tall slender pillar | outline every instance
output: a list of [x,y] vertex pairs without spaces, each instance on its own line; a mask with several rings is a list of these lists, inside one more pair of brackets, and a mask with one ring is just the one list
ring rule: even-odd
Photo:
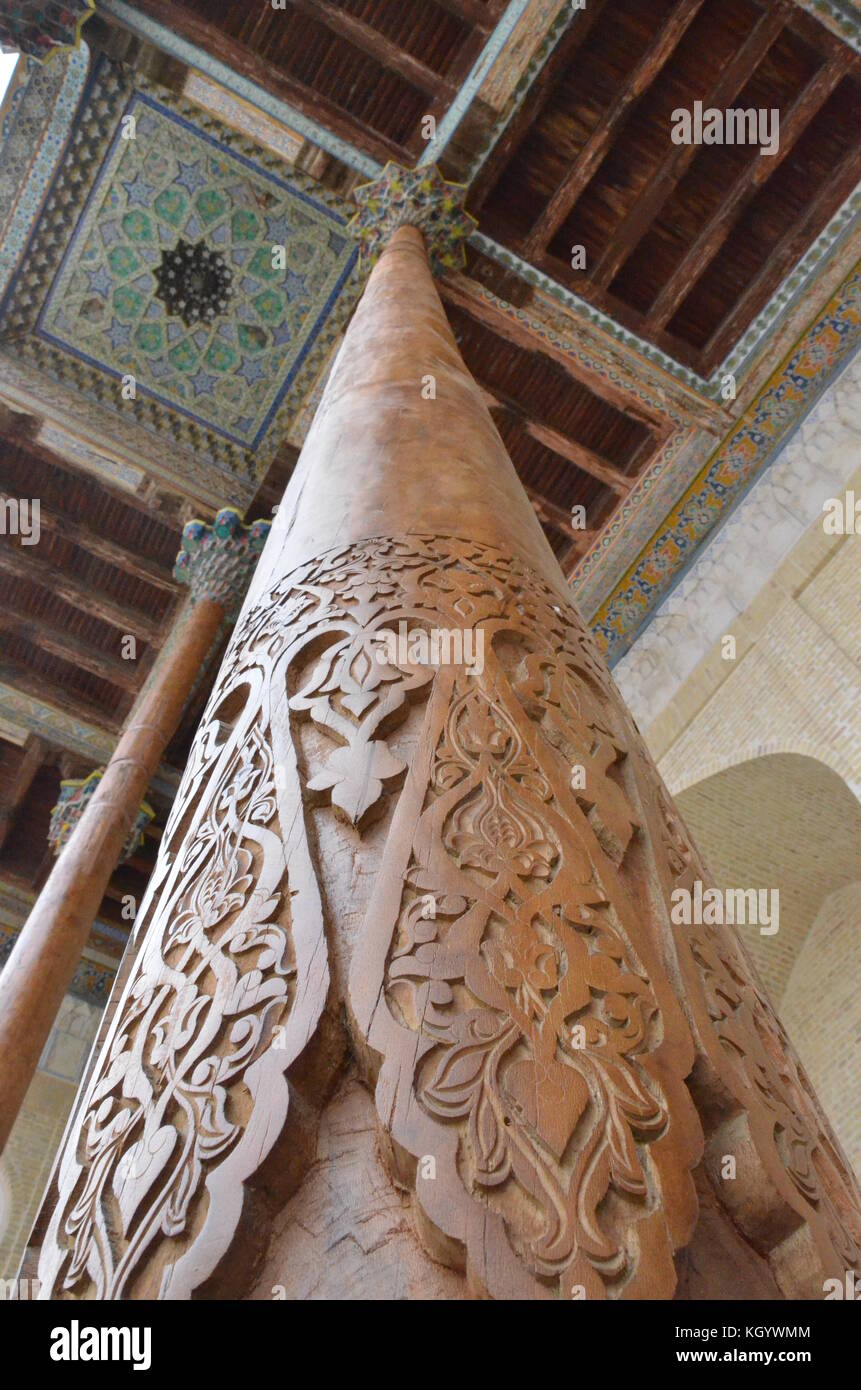
[[419,231],[402,225],[377,263],[336,362],[217,679],[162,845],[135,961],[64,1143],[46,1201],[39,1273],[43,1296],[134,1298],[242,1291],[242,1278],[268,1238],[262,1211],[300,1183],[314,1125],[348,1049],[374,1089],[382,1150],[394,1180],[412,1195],[414,1224],[431,1255],[461,1270],[474,1293],[513,1297],[673,1297],[679,1254],[690,1241],[715,1265],[713,1287],[730,1295],[753,1270],[785,1293],[821,1295],[821,1279],[859,1266],[859,1194],[825,1119],[732,928],[674,925],[670,895],[707,875],[587,631],[442,312]]
[[176,576],[190,584],[191,593],[134,704],[111,759],[38,898],[0,977],[0,1152],[5,1145],[62,1000],[69,987],[106,888],[138,819],[142,798],[179,723],[182,711],[224,618],[246,584],[269,527],[244,528],[237,514],[225,509],[213,530],[196,521],[187,527]]

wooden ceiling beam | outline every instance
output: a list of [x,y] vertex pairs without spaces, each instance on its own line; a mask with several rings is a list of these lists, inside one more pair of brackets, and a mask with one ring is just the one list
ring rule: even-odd
[[[99,534],[80,522],[47,506],[40,502],[40,526],[46,530],[58,535],[98,558],[118,568],[130,576],[144,581],[161,590],[173,593],[177,593],[177,585],[169,571],[157,563],[129,550],[107,537]],[[0,489],[0,507],[10,499],[10,494]]]
[[506,165],[539,117],[568,68],[576,52],[585,41],[601,14],[607,0],[590,0],[585,9],[578,11],[548,57],[519,108],[503,131],[471,186],[467,201],[470,211],[476,213],[482,206],[498,181]]
[[243,77],[278,96],[305,116],[325,127],[332,133],[383,163],[391,159],[403,165],[409,156],[406,148],[375,130],[328,98],[289,75],[282,68],[220,30],[217,24],[206,20],[171,0],[139,0],[139,8]]
[[672,318],[685,298],[723,246],[743,210],[777,169],[852,66],[855,55],[847,48],[823,64],[809,81],[781,121],[779,147],[773,156],[763,157],[754,150],[750,159],[738,176],[726,196],[690,246],[654,301],[646,316],[646,329],[650,334],[663,329]]
[[522,245],[522,253],[528,260],[546,248],[570,215],[577,201],[603,161],[639,99],[664,67],[702,6],[705,0],[680,0],[634,67],[607,110],[570,167],[569,171],[548,202]]
[[0,611],[0,629],[113,685],[135,693],[139,690],[144,674],[139,664],[115,657],[95,646],[38,618]]
[[767,299],[771,284],[778,285],[803,255],[823,225],[855,188],[861,176],[861,148],[856,147],[847,151],[834,170],[832,175],[821,187],[808,206],[803,217],[789,228],[768,256],[759,272],[753,277],[742,294],[715,330],[704,349],[704,357],[707,362],[721,361]]
[[497,7],[491,8],[480,0],[434,0],[437,6],[453,16],[485,33],[491,32],[495,27],[501,14]]
[[591,543],[598,533],[593,529],[575,528],[572,524],[570,514],[563,508],[547,499],[540,491],[527,486],[525,489],[534,509],[540,520],[552,526],[582,548]]
[[290,0],[290,4],[296,12],[320,23],[331,32],[372,58],[388,71],[396,74],[410,85],[429,95],[437,96],[442,93],[450,100],[456,93],[455,85],[422,61],[403,49],[371,25],[334,5],[330,0]]
[[579,547],[573,543],[560,562],[565,579],[570,584],[583,558],[600,532],[583,532],[590,537],[588,546]]
[[478,285],[467,276],[459,272],[448,272],[435,283],[444,301],[459,309],[501,339],[534,354],[539,354],[557,363],[571,379],[654,433],[666,431],[667,419],[613,382],[588,369],[564,349],[520,319],[514,319],[505,312],[503,307],[487,299]]
[[498,391],[476,378],[488,408],[501,410],[515,419],[518,425],[534,440],[552,452],[572,463],[582,471],[604,483],[620,496],[627,495],[634,482],[592,450],[554,429],[530,418],[527,409],[518,402]]
[[38,738],[32,735],[26,740],[18,767],[0,794],[0,848],[1,850],[15,822],[17,815],[27,796],[34,779],[45,758],[45,744]]
[[[650,227],[699,152],[700,147],[693,144],[673,146],[597,259],[589,276],[590,281],[602,290],[607,288]],[[760,17],[732,60],[727,65],[703,102],[704,107],[726,108],[747,83],[787,23],[788,7],[784,0],[777,0]]]
[[582,471],[607,485],[619,496],[626,496],[634,483],[592,450],[553,429],[530,419],[523,419],[523,427],[529,436],[544,447],[573,464]]
[[71,691],[67,685],[52,681],[43,674],[36,674],[21,663],[2,655],[0,659],[0,682],[12,688],[42,705],[49,704],[60,712],[106,733],[116,735],[119,731],[120,721],[102,707]]
[[148,642],[158,642],[163,634],[163,625],[137,609],[113,599],[106,594],[95,590],[86,582],[66,573],[59,567],[30,553],[20,545],[7,544],[0,548],[0,571],[45,589],[74,607],[117,628],[125,634],[132,634]]

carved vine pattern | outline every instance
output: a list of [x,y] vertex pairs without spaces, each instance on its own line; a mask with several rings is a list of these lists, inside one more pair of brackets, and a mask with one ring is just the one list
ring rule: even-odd
[[[624,1294],[673,1291],[672,1251],[690,1237],[696,1208],[688,1173],[702,1142],[684,1080],[695,1058],[690,1032],[662,966],[649,905],[638,897],[641,811],[627,763],[653,774],[589,635],[564,599],[515,559],[461,538],[413,535],[358,544],[317,558],[274,583],[241,617],[194,744],[137,930],[141,948],[60,1157],[59,1192],[39,1265],[44,1297],[91,1288],[99,1298],[126,1296],[146,1260],[159,1260],[162,1296],[186,1297],[210,1275],[231,1242],[241,1211],[243,1188],[283,1128],[289,1094],[285,1074],[319,1022],[329,985],[321,899],[303,816],[310,798],[322,798],[360,832],[395,792],[393,817],[350,986],[355,1021],[381,1062],[376,1103],[399,1154],[436,1157],[437,1180],[415,1179],[418,1199],[435,1229],[464,1246],[475,1280],[490,1292]],[[780,1026],[762,1002],[750,1014],[756,1039],[732,1032],[740,1011],[726,1002],[751,989],[740,957],[706,939],[692,949],[715,1032],[767,1101],[780,1106],[783,1162],[806,1202],[820,1201],[815,1172],[822,1144],[799,1070],[787,1076]],[[481,630],[485,640],[484,672],[381,662],[379,636],[406,625]],[[335,747],[301,778],[292,722],[308,718]],[[423,702],[418,749],[410,767],[388,742],[414,703]],[[666,813],[663,869],[685,859]],[[585,769],[585,788],[570,785],[575,764]]]
[[[825,1268],[831,1273],[861,1269],[861,1206],[857,1184],[806,1073],[763,988],[740,937],[733,927],[706,924],[671,928],[688,981],[687,999],[697,1033],[722,1083],[730,1091],[730,1107],[747,1111],[756,1149],[782,1195],[809,1222]],[[692,890],[697,879],[709,886],[710,877],[649,758],[640,749],[634,763],[661,846],[659,860],[668,906],[673,888]]]

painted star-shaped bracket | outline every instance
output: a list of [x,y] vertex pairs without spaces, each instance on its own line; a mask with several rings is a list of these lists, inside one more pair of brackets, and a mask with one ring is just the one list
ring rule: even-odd
[[376,262],[397,228],[403,225],[416,225],[423,232],[434,271],[463,268],[465,261],[465,242],[479,223],[463,209],[468,185],[446,182],[435,165],[412,170],[401,167],[390,161],[375,180],[355,187],[353,195],[360,209],[347,226],[360,245],[361,270],[367,274]]

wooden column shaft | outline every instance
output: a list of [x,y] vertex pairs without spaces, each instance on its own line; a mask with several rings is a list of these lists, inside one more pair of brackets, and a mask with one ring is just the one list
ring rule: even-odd
[[224,615],[218,603],[206,601],[184,607],[134,706],[104,775],[70,839],[55,864],[0,976],[0,1152],[4,1147],[39,1060],[61,1002],[71,982],[104,893],[138,813],[141,801],[178,724],[183,707]]
[[[321,1112],[350,1056],[375,1099],[380,1152],[397,1186],[409,1194],[422,1253],[458,1271],[462,1293],[507,1298],[668,1298],[704,1287],[696,1268],[709,1261],[712,1292],[822,1296],[822,1279],[861,1264],[861,1207],[857,1187],[732,927],[680,926],[670,904],[708,876],[581,617],[443,312],[420,232],[401,226],[378,261],[346,334],[215,683],[163,841],[132,958],[60,1154],[40,1223],[42,1297],[167,1298],[242,1294],[261,1247],[280,1226],[285,1286],[302,1254],[301,1220],[276,1222],[274,1213],[309,1177]],[[340,1251],[333,1246],[327,1286],[337,1284]],[[738,1165],[734,1181],[722,1181],[726,1154]]]

